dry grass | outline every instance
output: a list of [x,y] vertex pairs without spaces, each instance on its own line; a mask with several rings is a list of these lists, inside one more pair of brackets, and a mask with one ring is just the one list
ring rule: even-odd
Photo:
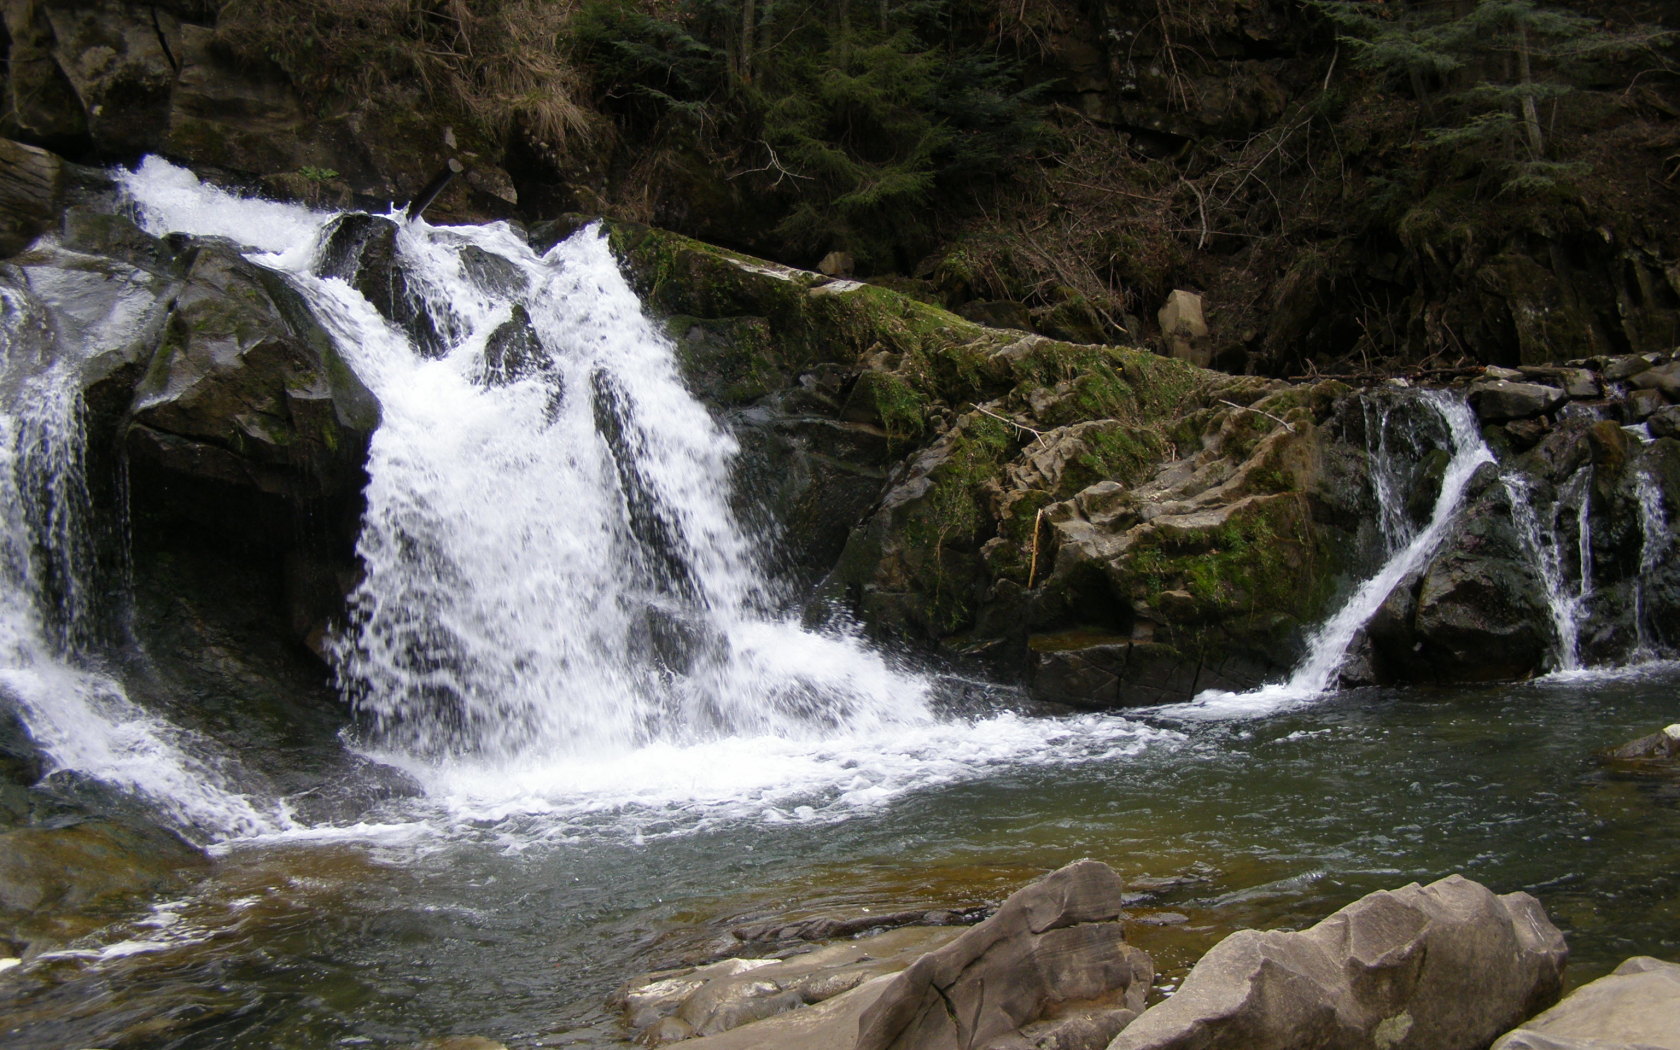
[[586,78],[568,59],[565,30],[577,4],[571,0],[229,0],[218,20],[218,38],[237,54],[271,60],[283,68],[301,90],[324,108],[399,97],[405,88],[417,91],[428,101],[459,113],[487,136],[498,139],[517,129],[539,148],[557,149],[573,142],[594,142],[604,131],[603,121],[584,101]]

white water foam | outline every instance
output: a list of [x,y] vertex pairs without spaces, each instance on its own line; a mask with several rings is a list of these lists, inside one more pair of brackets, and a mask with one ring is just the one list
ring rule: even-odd
[[[357,621],[341,647],[346,688],[370,724],[365,753],[409,771],[427,788],[424,799],[392,804],[355,827],[269,831],[258,838],[358,837],[390,843],[434,835],[506,838],[509,847],[603,833],[631,837],[690,833],[726,820],[837,820],[925,787],[984,776],[1002,766],[1089,761],[1180,738],[1123,718],[936,718],[930,679],[898,667],[851,634],[809,631],[783,609],[728,501],[735,441],[682,386],[671,343],[644,313],[597,230],[586,230],[539,257],[508,225],[441,228],[391,215],[408,286],[425,305],[447,346],[431,357],[410,333],[388,322],[344,280],[314,272],[333,215],[234,198],[153,157],[121,181],[147,231],[224,235],[251,247],[250,259],[286,274],[383,407],[369,457],[368,509],[359,548],[368,572],[353,598]],[[507,383],[486,382],[491,347],[526,316],[541,358]]]
[[[1482,464],[1494,461],[1472,412],[1462,400],[1439,391],[1426,391],[1419,395],[1440,414],[1447,427],[1452,451],[1428,525],[1402,545],[1373,576],[1364,581],[1332,616],[1309,637],[1306,654],[1287,681],[1240,693],[1208,689],[1190,703],[1161,709],[1163,713],[1192,718],[1235,718],[1264,716],[1314,699],[1331,691],[1350,644],[1401,580],[1422,567],[1442,540],[1456,516],[1472,476]],[[1397,494],[1388,486],[1377,490],[1385,499],[1396,500]]]

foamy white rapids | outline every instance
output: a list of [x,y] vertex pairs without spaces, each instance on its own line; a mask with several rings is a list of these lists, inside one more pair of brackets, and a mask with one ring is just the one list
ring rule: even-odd
[[[1400,581],[1423,566],[1445,536],[1461,506],[1465,490],[1478,467],[1494,458],[1482,439],[1476,418],[1464,401],[1438,391],[1426,391],[1419,395],[1439,413],[1447,428],[1452,453],[1428,525],[1405,541],[1374,575],[1359,585],[1341,607],[1308,638],[1307,652],[1287,681],[1240,693],[1208,689],[1190,703],[1162,709],[1169,714],[1200,718],[1240,718],[1266,715],[1319,697],[1331,691],[1353,638],[1367,624]],[[1391,484],[1379,484],[1377,494],[1381,500],[1396,501],[1401,497]]]
[[[1053,720],[1006,714],[980,720],[951,720],[837,733],[821,741],[774,736],[734,736],[698,743],[654,742],[627,754],[559,758],[510,766],[463,759],[426,763],[398,753],[376,756],[405,768],[427,787],[426,799],[395,808],[394,819],[408,820],[417,845],[444,831],[452,838],[490,838],[508,849],[603,837],[633,841],[690,834],[733,823],[833,822],[878,809],[913,791],[983,779],[1006,769],[1106,761],[1132,756],[1149,747],[1178,747],[1184,735],[1114,716],[1092,715]],[[366,835],[398,844],[400,827],[390,823],[366,829]]]
[[[386,841],[419,830],[504,828],[524,841],[564,839],[584,824],[638,834],[691,832],[720,820],[836,818],[924,787],[980,775],[1003,764],[1080,761],[1143,745],[1164,735],[1122,718],[941,720],[930,711],[930,680],[896,666],[852,634],[807,630],[782,606],[760,563],[761,539],[745,532],[730,505],[736,441],[683,386],[671,343],[645,314],[597,229],[586,229],[539,257],[510,226],[436,227],[392,213],[401,267],[445,346],[429,356],[413,333],[387,321],[346,281],[316,273],[336,216],[233,197],[154,157],[121,181],[147,231],[223,235],[249,246],[251,260],[286,274],[383,408],[369,456],[368,508],[358,549],[368,572],[352,599],[355,622],[339,647],[345,691],[370,723],[368,754],[406,769],[428,788],[425,799],[390,806],[359,832]],[[487,381],[490,348],[527,317],[538,351],[509,382]],[[359,834],[343,828],[282,831],[283,836]]]

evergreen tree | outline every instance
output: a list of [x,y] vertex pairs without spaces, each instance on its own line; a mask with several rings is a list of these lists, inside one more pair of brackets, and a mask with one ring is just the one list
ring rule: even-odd
[[1539,106],[1568,94],[1594,62],[1621,57],[1668,42],[1669,33],[1652,27],[1613,31],[1596,19],[1563,9],[1541,7],[1532,0],[1479,0],[1467,8],[1454,4],[1407,4],[1377,0],[1319,0],[1314,4],[1337,26],[1339,41],[1350,49],[1355,65],[1405,77],[1414,95],[1424,105],[1433,126],[1426,132],[1431,143],[1465,153],[1501,156],[1508,170],[1505,189],[1538,189],[1554,185],[1559,178],[1575,173],[1578,168],[1549,156]]

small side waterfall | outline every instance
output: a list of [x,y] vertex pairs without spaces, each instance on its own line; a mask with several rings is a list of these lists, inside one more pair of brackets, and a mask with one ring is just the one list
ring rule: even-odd
[[[1592,565],[1590,511],[1592,468],[1589,464],[1578,469],[1560,489],[1543,523],[1535,508],[1530,480],[1518,472],[1507,472],[1500,478],[1509,496],[1514,523],[1541,582],[1557,641],[1554,657],[1557,670],[1573,671],[1581,668],[1579,644],[1580,624],[1592,593]],[[1564,515],[1574,511],[1576,533],[1575,572],[1571,574],[1566,560],[1562,527]]]
[[1391,402],[1366,399],[1361,404],[1364,418],[1369,474],[1378,511],[1378,524],[1386,555],[1390,557],[1410,543],[1416,534],[1416,527],[1407,511],[1404,490],[1411,468],[1422,454],[1416,430],[1397,421]]
[[84,462],[85,438],[74,356],[59,355],[45,310],[25,291],[0,284],[0,697],[19,706],[31,733],[55,770],[90,775],[145,798],[185,833],[203,839],[218,839],[275,829],[286,822],[281,815],[262,811],[228,782],[205,742],[134,705],[116,680],[102,671],[89,645],[94,633],[95,585]]
[[[1331,689],[1351,643],[1401,580],[1423,566],[1448,531],[1463,501],[1465,490],[1478,467],[1494,460],[1482,437],[1477,419],[1463,400],[1438,391],[1427,391],[1418,395],[1439,414],[1446,426],[1451,453],[1428,524],[1391,553],[1378,572],[1360,584],[1337,611],[1308,637],[1307,652],[1286,682],[1239,694],[1211,690],[1196,698],[1193,705],[1219,713],[1256,713],[1322,694]],[[1392,461],[1374,460],[1371,477],[1384,506],[1385,536],[1407,537],[1411,529],[1396,508],[1399,494],[1392,480]]]
[[1648,470],[1639,470],[1637,477],[1636,495],[1640,514],[1642,541],[1638,573],[1633,581],[1634,619],[1637,639],[1634,660],[1640,662],[1657,658],[1658,652],[1651,637],[1645,610],[1645,580],[1657,567],[1669,549],[1672,539],[1664,506],[1662,490]]
[[[1461,506],[1464,492],[1477,468],[1494,458],[1481,437],[1479,423],[1464,401],[1432,390],[1421,395],[1440,415],[1447,427],[1452,451],[1428,524],[1398,548],[1377,573],[1360,585],[1337,612],[1309,638],[1307,653],[1284,688],[1293,695],[1311,695],[1329,690],[1356,633],[1364,627],[1400,581],[1422,566],[1441,541]],[[1393,502],[1398,494],[1390,492],[1387,497]]]

